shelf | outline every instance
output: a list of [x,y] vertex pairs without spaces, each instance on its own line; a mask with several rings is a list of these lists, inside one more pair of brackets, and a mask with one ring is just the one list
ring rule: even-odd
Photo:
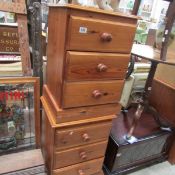
[[0,23],[0,26],[4,26],[17,27],[19,25],[16,23]]
[[8,55],[4,56],[0,56],[0,62],[3,61],[11,61],[9,62],[14,61],[21,61],[21,56],[13,56]]

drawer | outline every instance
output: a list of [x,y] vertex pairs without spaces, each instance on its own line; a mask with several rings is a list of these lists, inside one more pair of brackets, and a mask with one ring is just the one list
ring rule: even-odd
[[84,106],[96,105],[100,104],[117,103],[120,99],[124,81],[122,80],[112,80],[110,81],[96,81],[76,82],[68,82],[64,84],[63,103],[63,108],[77,107]]
[[100,158],[104,156],[107,144],[107,141],[103,141],[98,143],[92,144],[86,146],[78,147],[63,151],[59,152],[56,152],[54,155],[54,169],[56,169],[64,167],[71,165],[77,164],[83,162],[95,159]]
[[104,158],[99,158],[101,159],[97,159],[93,160],[83,163],[71,166],[70,166],[56,170],[53,171],[53,175],[98,175],[98,171],[100,173],[102,169],[103,159]]
[[71,16],[70,18],[69,25],[69,29],[67,45],[67,50],[84,51],[92,51],[111,52],[130,53],[134,38],[137,24],[131,24],[124,22],[126,21],[121,22],[111,21],[96,19],[80,17]]
[[68,52],[67,55],[66,75],[66,79],[69,81],[88,80],[95,80],[114,79],[124,79],[126,74],[130,57],[130,54],[122,54],[98,53],[78,52]]
[[68,130],[56,130],[55,137],[55,142],[56,150],[65,149],[72,147],[84,145],[95,142],[103,141],[108,139],[109,134],[111,127],[111,122],[106,122],[104,123],[94,124],[92,125],[79,127],[67,129]]

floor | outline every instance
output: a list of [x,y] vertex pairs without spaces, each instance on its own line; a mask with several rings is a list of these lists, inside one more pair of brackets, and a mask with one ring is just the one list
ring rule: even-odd
[[175,165],[173,166],[167,162],[163,162],[165,163],[162,163],[152,166],[136,172],[135,172],[127,175],[175,175]]
[[[6,155],[0,156],[0,174],[17,175],[29,175],[40,174],[45,171],[43,157],[40,149],[33,149],[35,150],[30,150],[18,153],[14,153]],[[16,172],[17,170],[17,173],[13,173]]]

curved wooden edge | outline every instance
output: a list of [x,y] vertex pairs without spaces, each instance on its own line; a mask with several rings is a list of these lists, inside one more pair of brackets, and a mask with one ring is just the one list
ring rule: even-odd
[[57,126],[56,125],[54,119],[54,115],[50,108],[49,108],[46,98],[43,96],[40,97],[40,98],[44,111],[48,117],[49,122],[53,128]]
[[167,87],[170,88],[170,89],[175,91],[175,84],[174,86],[170,84],[169,84],[162,80],[157,78],[154,78],[155,81],[162,84]]
[[87,119],[76,121],[67,122],[58,124],[55,123],[54,117],[55,117],[53,112],[49,106],[45,97],[43,96],[40,98],[45,112],[48,117],[48,119],[53,129],[54,128],[65,128],[75,126],[83,125],[101,122],[104,122],[113,120],[113,119],[117,117],[115,115],[111,115],[95,118]]
[[4,2],[0,2],[0,11],[9,12],[19,14],[27,14],[27,11],[25,3],[20,3],[14,2],[10,3]]

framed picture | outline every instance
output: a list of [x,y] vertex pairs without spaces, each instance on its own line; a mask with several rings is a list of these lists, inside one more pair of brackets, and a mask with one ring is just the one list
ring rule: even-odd
[[0,78],[0,155],[7,154],[15,152],[22,151],[29,149],[34,149],[40,147],[40,93],[40,89],[39,78],[29,77],[25,78],[25,77],[15,78]]

